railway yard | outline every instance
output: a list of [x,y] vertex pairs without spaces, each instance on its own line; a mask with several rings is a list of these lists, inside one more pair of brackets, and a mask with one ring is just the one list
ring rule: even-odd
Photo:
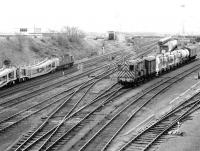
[[[17,84],[7,87],[0,88],[0,151],[66,151],[118,151],[147,150],[161,151],[190,150],[199,150],[200,146],[194,143],[199,141],[199,127],[200,81],[200,68],[199,51],[197,51],[197,57],[190,62],[159,76],[146,79],[138,83],[131,87],[125,87],[117,82],[117,74],[118,64],[122,63],[131,57],[138,58],[142,58],[147,55],[156,54],[158,47],[157,45],[159,38],[144,38],[139,47],[131,45],[122,50],[109,53],[83,61],[75,62],[73,68],[63,70],[48,74]],[[118,45],[117,41],[111,44]],[[199,49],[199,44],[195,44]]]

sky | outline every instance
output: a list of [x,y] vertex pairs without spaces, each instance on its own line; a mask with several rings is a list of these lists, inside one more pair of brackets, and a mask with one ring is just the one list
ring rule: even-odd
[[187,33],[189,34],[200,33],[200,17],[199,12],[200,0],[0,0],[0,32],[7,32],[14,31],[22,27],[26,28],[41,27],[43,32],[50,30],[61,30],[65,26],[75,26],[84,31],[89,32],[105,32],[111,30],[115,30],[125,32],[147,32],[170,33]]

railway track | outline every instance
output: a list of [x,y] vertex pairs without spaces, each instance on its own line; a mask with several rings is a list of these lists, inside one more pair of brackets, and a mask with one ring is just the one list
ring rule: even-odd
[[[17,87],[13,87],[13,90],[11,87],[11,90],[9,89],[8,93],[6,89],[6,91],[2,91],[0,95],[2,97],[0,98],[5,98],[10,95],[14,93],[21,92],[19,91],[25,90],[29,90],[29,88],[31,92],[31,89],[36,88],[39,86],[37,85],[45,82],[53,80],[52,79],[50,76],[50,78],[46,78],[46,80],[42,79],[35,82],[34,79],[33,79],[30,84],[28,80],[27,83],[28,84],[24,86],[25,85],[21,85],[24,87],[23,88],[20,86],[16,88]],[[63,82],[67,83],[72,80],[76,79],[89,74],[98,70],[105,68],[107,66],[102,66],[100,67],[99,67],[92,69],[86,71],[80,74],[78,74],[74,76],[70,76],[70,77],[63,80],[57,81],[58,84],[56,85],[58,86],[62,85]],[[48,84],[50,85],[46,86],[47,87],[51,86],[52,85],[54,84]],[[43,80],[44,82],[42,82]],[[25,82],[24,84],[26,84]]]
[[[43,87],[40,87],[37,89],[32,90],[33,88],[31,85],[30,87],[31,89],[29,92],[26,88],[27,93],[23,94],[23,95],[16,98],[6,99],[5,100],[0,102],[0,107],[3,107],[1,108],[6,109],[12,107],[17,104],[18,105],[19,103],[27,101],[29,99],[39,95],[43,93],[51,90],[57,87],[59,87],[77,79],[85,76],[99,70],[110,67],[115,66],[115,62],[117,61],[112,61],[110,65],[106,65],[99,67],[96,68],[92,70],[85,71],[84,73],[80,74],[79,74],[75,76],[70,77],[64,80],[61,80],[56,83],[53,83]],[[13,92],[11,90],[10,93],[6,94],[7,93],[2,93],[2,94],[4,97],[8,95],[11,95],[9,94]],[[137,55],[139,56],[143,55],[145,53],[145,54],[150,51],[146,51],[148,52],[141,52],[141,53]],[[127,58],[130,56],[128,55],[124,57]],[[118,60],[117,60],[119,63],[121,58]],[[35,87],[37,87],[39,86],[37,84]]]
[[[29,107],[24,109],[19,112],[13,114],[13,113],[8,116],[6,112],[5,113],[1,112],[3,117],[2,119],[0,116],[0,131],[1,133],[17,124],[22,121],[34,115],[39,113],[41,111],[52,106],[53,105],[57,104],[62,101],[62,99],[66,98],[68,96],[74,92],[72,90],[76,88],[82,84],[84,83],[79,83],[81,84],[76,84],[76,85],[71,87],[64,91],[54,95],[54,96],[49,97],[39,103],[37,101],[37,104],[34,103],[34,105],[30,106]],[[106,73],[108,73],[114,70],[115,69],[111,67],[110,69],[105,72]],[[95,79],[99,77],[99,75],[96,75],[96,77],[87,81],[88,82]],[[59,96],[64,94],[68,92],[70,94],[63,95],[65,96],[59,97]],[[101,72],[100,76],[102,74]],[[51,100],[54,99],[53,101]],[[71,91],[73,92],[70,92]]]
[[22,102],[24,102],[31,98],[39,95],[45,92],[49,91],[53,89],[64,85],[79,78],[86,76],[89,74],[90,74],[101,69],[105,69],[109,66],[107,65],[100,67],[93,69],[95,70],[90,70],[78,75],[70,77],[64,80],[62,80],[56,83],[52,83],[48,85],[43,87],[39,87],[38,89],[29,91],[25,94],[23,94],[23,95],[16,98],[6,99],[5,100],[5,101],[0,102],[0,107],[2,107],[2,109],[6,109],[11,107],[17,104],[17,105]]
[[156,140],[158,143],[159,138],[160,138],[164,135],[166,135],[169,130],[174,128],[175,125],[176,127],[177,122],[179,122],[184,119],[189,115],[194,112],[200,108],[199,103],[200,105],[200,98],[198,93],[198,98],[193,97],[188,100],[183,102],[177,106],[169,112],[163,116],[157,121],[135,136],[129,141],[124,145],[121,147],[119,151],[123,151],[124,150],[128,151],[137,150],[141,150],[145,151],[149,149],[156,143]]
[[[46,106],[50,106],[51,105],[47,105],[44,107],[43,108],[46,108]],[[29,117],[29,115],[26,115],[28,116],[24,118],[24,119]],[[12,122],[10,122],[11,124],[13,122],[14,124],[15,122],[12,121]],[[32,96],[30,97],[36,96],[36,94]],[[32,113],[34,114],[38,113],[36,112]],[[28,110],[31,109],[30,107]],[[13,105],[12,103],[11,107]],[[42,91],[41,93],[43,93]],[[10,107],[9,105],[8,107]],[[42,108],[40,109],[42,110]],[[32,115],[31,113],[30,117],[31,115]],[[38,95],[38,94],[37,93],[37,95]],[[56,101],[55,100],[55,102],[56,102]],[[50,102],[50,104],[51,104],[51,103]],[[53,104],[53,103],[52,102],[52,104]],[[38,111],[39,113],[39,110]],[[21,119],[20,120],[21,122]],[[0,122],[0,124],[1,124],[1,123]],[[10,126],[9,125],[9,127],[10,127]],[[9,122],[8,122],[8,123],[9,123]]]
[[[94,83],[93,83],[84,94],[78,101],[72,101],[72,97],[84,86],[84,84],[79,87],[80,88],[73,92],[72,94],[66,101],[61,104],[59,108],[58,108],[52,113],[48,117],[36,130],[35,129],[27,139],[21,142],[23,144],[17,144],[17,147],[13,147],[16,148],[13,150],[21,150],[23,147],[23,150],[27,150],[25,149],[33,146],[31,145],[46,137],[48,138],[48,135],[52,133],[60,123],[60,119],[61,121],[62,122],[64,118],[67,118],[73,111],[81,100],[82,100],[86,93],[87,93]],[[69,101],[70,103],[70,100],[72,105],[71,106],[68,102],[68,109],[65,108],[62,114],[61,115],[56,112],[61,112],[60,110],[65,103]],[[58,122],[52,124],[52,119],[54,119],[55,121],[56,116],[54,115],[59,115],[59,117],[62,117],[62,120],[60,118]],[[100,97],[99,95],[96,99]],[[13,149],[12,147],[11,151]]]
[[113,52],[109,54],[106,54],[100,57],[98,56],[99,57],[95,57],[87,61],[84,61],[83,66],[85,67],[83,68],[87,68],[94,65],[98,63],[101,63],[108,60],[108,58],[115,57],[118,55],[121,55],[122,52],[118,51],[117,52]]
[[56,71],[58,72],[51,73],[35,78],[29,80],[25,82],[19,83],[8,88],[7,87],[3,88],[1,88],[0,92],[0,96],[1,98],[5,98],[5,97],[21,91],[26,90],[30,88],[33,88],[41,84],[42,83],[44,83],[55,79],[59,77],[63,76],[63,71],[65,76],[66,75],[73,72],[77,71],[77,66],[72,69],[67,69],[60,71]]
[[[57,73],[45,75],[41,77],[39,77],[37,81],[37,79],[30,79],[32,80],[25,82],[27,83],[22,83],[9,88],[9,89],[2,90],[0,93],[0,97],[3,98],[5,98],[10,95],[21,91],[26,90],[26,91],[30,89],[36,88],[42,83],[46,82],[51,81],[56,78],[60,76],[64,76],[62,74],[62,72],[58,72],[58,75]],[[89,60],[84,62],[84,64],[88,67],[89,67],[95,64],[95,58]],[[110,57],[106,55],[102,56],[104,57],[98,57],[98,58],[97,62],[103,58],[103,60],[106,60],[104,59]],[[92,72],[95,72],[96,70],[94,69],[97,69],[98,71],[98,66],[97,68],[88,70],[89,71],[84,71],[89,74]],[[118,52],[113,52],[115,56],[116,54],[117,56]],[[140,56],[144,53],[141,53],[137,56]],[[101,69],[104,67],[99,67],[99,71]],[[57,83],[63,82],[64,81],[61,81]],[[148,52],[149,52],[148,50],[145,54]],[[69,72],[68,70],[65,72]]]
[[[142,94],[140,94],[133,100],[127,104],[125,108],[120,110],[122,111],[118,113],[118,114],[112,117],[107,118],[112,119],[103,126],[99,124],[101,128],[102,127],[89,141],[85,141],[82,137],[83,142],[86,142],[86,145],[82,146],[83,147],[79,150],[90,150],[87,148],[93,139],[95,139],[100,133],[98,132],[104,131],[106,135],[100,135],[105,137],[103,139],[102,136],[99,142],[98,140],[98,145],[100,145],[102,150],[105,150],[110,143],[127,123],[135,114],[153,98],[160,93],[169,87],[174,83],[200,68],[200,65],[196,65],[196,67],[185,71],[187,71],[188,72],[181,73],[176,76],[169,79],[161,80],[159,84],[154,87],[149,90],[148,90]],[[102,106],[111,101],[116,94],[122,88],[118,88],[120,89],[109,93],[113,94],[104,101],[99,105],[95,105],[94,109],[88,113],[88,107],[91,108],[91,106],[82,107],[72,114],[67,117],[64,118],[61,123],[60,123],[53,129],[49,132],[47,132],[41,137],[32,143],[32,144],[27,146],[24,150],[55,150],[62,145],[67,142],[79,131],[80,131],[81,127],[85,126],[90,122],[94,120],[94,112],[100,110],[98,109],[103,107]],[[116,124],[116,121],[113,123],[114,119],[119,115],[126,110],[126,113],[123,113],[125,116],[127,112],[132,113],[130,117],[130,113],[128,119],[122,116],[121,118],[117,120],[118,122],[117,123],[122,120],[121,124],[123,125]],[[82,119],[79,121],[74,125],[68,125],[70,124],[66,121],[71,121],[74,119]],[[114,126],[118,126],[116,127],[109,127],[106,132],[105,130],[111,122]],[[92,151],[95,147],[98,151],[99,150],[98,146],[90,146],[90,147]],[[139,103],[132,106],[132,103],[136,103],[137,102],[139,98]],[[151,91],[158,91],[154,95]],[[146,94],[148,96],[148,99],[144,99]],[[74,147],[76,151],[77,150],[76,146],[72,146]],[[40,147],[38,147],[38,142],[40,145]],[[150,95],[148,94],[152,94],[152,96]],[[41,142],[42,140],[42,144],[40,144]],[[165,83],[165,85],[162,84]],[[143,102],[140,101],[143,100]]]
[[[58,104],[68,97],[74,93],[75,89],[87,82],[88,84],[82,88],[84,88],[89,85],[93,86],[95,83],[109,75],[112,74],[113,70],[112,69],[108,71],[106,73],[102,73],[95,78],[90,79],[90,80],[87,81],[76,85],[62,92],[50,97],[45,99],[42,101],[27,108],[9,116],[0,120],[0,133],[3,132],[9,128],[10,128],[17,124],[23,120],[24,120],[45,109],[53,106],[53,104],[55,109],[55,104]],[[98,79],[95,79],[97,78],[101,76],[101,75],[105,75],[104,76]],[[94,81],[96,82],[93,82]]]
[[[34,79],[32,79],[23,83],[21,83],[17,85],[15,85],[7,89],[3,88],[0,92],[0,97],[3,98],[12,94],[15,93],[25,90],[29,89],[29,88],[33,89],[32,88],[36,87],[42,83],[48,82],[53,80],[59,77],[63,76],[63,71],[65,75],[71,72],[78,71],[77,68],[77,64],[75,64],[73,69],[70,69],[56,72],[41,76]],[[95,72],[95,69],[91,69],[91,66],[93,66],[97,64],[102,60],[102,62],[108,60],[109,56],[112,56],[112,54],[116,56],[120,52],[114,52],[104,56],[99,56],[97,60],[94,59],[96,58],[90,59],[87,61],[83,62],[84,66],[84,68],[89,69],[84,72],[88,72],[90,70],[94,70]],[[100,67],[99,67],[100,69],[102,68]]]
[[[1,89],[0,93],[0,97],[3,98],[4,98],[10,95],[21,91],[26,90],[30,88],[32,89],[32,88],[36,87],[42,83],[46,82],[51,81],[59,77],[63,76],[63,71],[65,75],[71,72],[77,71],[77,64],[75,64],[73,69],[68,69],[66,70],[60,71],[53,73],[42,76],[35,79],[31,79],[30,81],[27,81],[23,83],[18,84],[20,85],[15,85],[6,89],[5,88]],[[110,57],[108,56],[112,56],[112,54],[115,56],[116,56],[121,53],[119,52],[113,52],[113,53],[109,53],[111,54],[96,57],[83,62],[84,66],[85,67],[87,68],[93,66],[101,61],[101,62],[105,61]]]
[[[58,147],[62,144],[67,142],[78,132],[88,123],[94,120],[95,116],[95,112],[98,112],[102,106],[109,102],[112,97],[116,97],[115,95],[122,89],[120,88],[119,88],[116,90],[111,91],[103,101],[95,100],[95,101],[91,107],[91,105],[87,105],[87,107],[82,108],[77,111],[71,116],[69,118],[65,118],[62,123],[59,124],[50,136],[42,145],[38,150],[57,150],[57,146]],[[73,121],[73,119],[79,119],[81,120],[74,124],[67,124],[68,122],[68,120]],[[90,110],[88,114],[88,109],[92,110],[91,111]]]
[[114,114],[111,118],[109,114],[109,120],[105,123],[100,124],[96,127],[88,134],[84,137],[74,146],[69,150],[80,151],[87,150],[87,151],[91,150],[91,151],[95,148],[96,151],[103,151],[107,150],[107,149],[111,143],[122,130],[137,114],[142,108],[154,98],[161,93],[166,89],[175,83],[191,73],[199,69],[200,65],[198,65],[194,68],[191,68],[185,72],[179,74],[175,76],[160,82],[155,85],[150,87],[151,88],[144,91],[142,92],[144,93],[137,95],[139,96],[134,96],[134,99],[131,99],[128,104],[127,104],[115,114]]

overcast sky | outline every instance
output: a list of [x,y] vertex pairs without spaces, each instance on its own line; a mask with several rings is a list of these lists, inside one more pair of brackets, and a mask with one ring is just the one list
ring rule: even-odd
[[[165,32],[180,33],[183,29],[183,24],[186,33],[193,33],[197,32],[200,33],[200,16],[199,10],[200,4],[200,0],[0,0],[0,32],[6,31],[5,32],[14,30],[21,27],[33,28],[34,26],[41,27],[43,32],[50,29],[60,30],[64,26],[76,26],[85,31],[100,32],[105,32],[109,30],[113,30],[135,32]],[[180,7],[184,5],[186,7]]]

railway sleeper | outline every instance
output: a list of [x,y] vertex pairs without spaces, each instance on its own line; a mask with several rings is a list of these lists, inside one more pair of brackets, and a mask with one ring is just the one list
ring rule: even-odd
[[[139,149],[139,148],[143,149],[145,145],[146,146],[148,144],[140,144],[132,143],[130,147],[132,148],[133,147]],[[129,148],[129,147],[128,146],[128,148]]]
[[138,138],[134,141],[136,142],[140,142],[144,140],[150,140],[151,138],[151,140],[158,136],[159,135],[154,135],[156,136],[151,137],[153,136],[149,136]]
[[167,118],[163,121],[161,121],[158,123],[166,124],[166,125],[170,123],[171,122],[171,118]]
[[134,144],[145,144],[149,142],[149,140],[151,140],[155,137],[146,139],[148,137],[145,138],[140,138],[140,140],[136,139],[134,142]]
[[73,136],[74,135],[69,135],[65,137],[64,136],[63,141],[65,140],[66,141],[70,141],[70,140]]
[[169,122],[167,123],[163,124],[165,123],[161,123],[157,125],[156,125],[150,129],[155,129],[164,128],[169,125],[170,122]]
[[172,122],[174,121],[164,121],[161,123],[159,123],[152,128],[150,129],[162,128],[167,126]]
[[141,150],[144,148],[139,146],[138,147],[134,146],[131,146],[127,148],[126,151],[130,151],[139,150],[137,149]]
[[60,140],[58,145],[57,143],[56,145],[57,147],[61,146],[65,144],[66,144],[66,140]]
[[[146,135],[151,136],[158,135],[155,133],[155,129],[154,131],[150,131],[146,132]],[[141,135],[141,137],[142,137],[142,136]]]
[[151,141],[153,139],[151,138],[145,137],[147,138],[140,138],[136,140],[139,141],[143,141],[143,140],[147,141]]
[[70,138],[66,137],[65,137],[61,140],[66,142],[70,140]]
[[164,142],[166,139],[159,139],[161,138],[157,139],[154,143],[156,145]]
[[166,128],[164,127],[160,127],[153,129],[149,130],[149,132],[157,133],[157,131],[162,131]]
[[164,128],[159,128],[161,129],[157,129],[156,128],[155,133],[158,134],[164,131],[166,129]]
[[146,136],[151,138],[152,137],[158,136],[157,135],[161,132],[155,131],[153,133],[152,131],[150,135],[149,131],[146,135]]

